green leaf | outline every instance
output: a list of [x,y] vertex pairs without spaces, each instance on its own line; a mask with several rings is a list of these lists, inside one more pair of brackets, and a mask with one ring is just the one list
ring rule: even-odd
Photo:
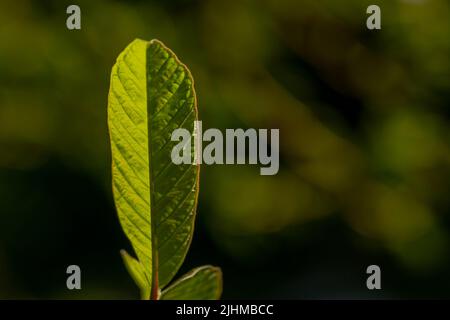
[[[171,151],[176,142],[171,142],[171,135],[174,129],[184,128],[193,133],[194,122],[197,118],[196,98],[191,74],[185,65],[180,62],[174,53],[157,40],[147,41],[135,40],[120,54],[112,70],[108,103],[108,122],[112,152],[112,171],[114,200],[122,228],[129,239],[137,256],[138,262],[126,254],[124,259],[130,273],[141,289],[150,290],[152,299],[158,298],[159,290],[170,282],[183,262],[191,242],[194,224],[198,191],[199,166],[186,164],[176,165],[171,162]],[[148,281],[146,287],[142,284],[144,280]]]
[[162,292],[161,299],[164,300],[215,300],[220,298],[222,291],[222,274],[220,268],[209,266],[203,266],[194,269],[182,277]]
[[125,250],[121,250],[121,254],[125,265],[128,271],[138,287],[141,289],[141,299],[150,299],[150,294],[151,289],[149,286],[149,281],[145,273],[143,266],[135,259],[128,254]]

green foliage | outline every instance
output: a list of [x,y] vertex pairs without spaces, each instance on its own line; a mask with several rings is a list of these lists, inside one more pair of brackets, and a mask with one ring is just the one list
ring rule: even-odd
[[196,268],[185,275],[163,291],[161,297],[162,300],[184,300],[189,299],[200,300],[217,299],[221,296],[222,276],[220,268],[209,266],[204,266],[202,267]]
[[[108,110],[108,121],[112,152],[112,171],[114,199],[120,222],[135,251],[137,260],[122,250],[122,256],[130,274],[140,289],[142,299],[159,299],[163,288],[172,280],[185,258],[191,242],[194,226],[199,184],[199,165],[174,165],[171,160],[171,151],[174,144],[171,140],[171,132],[177,128],[184,128],[193,133],[194,123],[198,116],[192,76],[186,66],[179,61],[175,54],[157,40],[147,41],[135,40],[119,55],[111,73]],[[221,292],[221,269],[205,266],[194,270],[169,287],[162,297],[168,299],[219,299]]]

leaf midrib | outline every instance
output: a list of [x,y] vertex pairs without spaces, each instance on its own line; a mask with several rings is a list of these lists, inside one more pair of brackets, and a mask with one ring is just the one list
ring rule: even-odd
[[154,206],[155,202],[154,195],[154,170],[152,161],[153,155],[151,136],[152,133],[150,129],[153,115],[151,114],[150,107],[150,75],[148,72],[148,59],[149,49],[153,40],[148,43],[147,42],[145,58],[146,82],[145,80],[146,88],[145,92],[146,96],[147,124],[147,133],[149,172],[149,184],[150,214],[151,242],[152,250],[151,248],[152,256],[152,275],[151,284],[150,299],[155,300],[159,299],[158,276],[158,258],[157,241],[155,223],[155,219],[156,211]]

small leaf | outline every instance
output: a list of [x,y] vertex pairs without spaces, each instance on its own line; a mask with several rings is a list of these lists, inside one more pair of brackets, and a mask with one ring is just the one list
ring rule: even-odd
[[203,266],[194,269],[182,277],[162,292],[161,299],[164,300],[216,300],[220,298],[222,291],[222,274],[220,268],[209,266]]
[[140,267],[126,256],[125,261],[132,276],[142,288],[142,269],[148,282],[152,299],[157,299],[159,290],[170,282],[183,262],[192,239],[198,191],[199,166],[186,164],[176,165],[171,162],[171,151],[176,142],[171,141],[171,133],[178,128],[186,128],[192,135],[197,117],[196,100],[192,77],[187,67],[178,60],[174,53],[157,40],[147,41],[135,40],[120,54],[112,70],[108,104],[108,122],[112,152],[112,171],[114,199],[120,222],[136,253]]
[[140,262],[135,259],[128,254],[125,250],[121,250],[121,254],[125,265],[129,273],[141,291],[141,298],[144,300],[150,298],[150,293],[151,289],[149,286],[149,281],[146,276],[144,268],[140,263]]

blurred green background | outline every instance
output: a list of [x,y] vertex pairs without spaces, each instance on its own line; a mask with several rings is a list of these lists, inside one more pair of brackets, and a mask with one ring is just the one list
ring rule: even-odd
[[[207,262],[224,268],[224,298],[450,298],[450,121],[449,102],[450,9],[448,0],[395,0],[376,1],[354,0],[268,0],[212,1],[190,0],[154,1],[0,1],[0,298],[117,299],[138,298],[138,292],[122,263],[118,250],[131,248],[119,226],[111,195],[110,156],[106,118],[107,95],[110,71],[118,54],[135,38],[163,40],[189,66],[195,79],[203,128],[280,128],[280,169],[277,176],[259,176],[259,166],[202,166],[198,218],[193,243],[181,272]],[[366,7],[377,3],[382,9],[382,31],[369,31],[366,27]],[[366,268],[373,263],[382,267],[382,291],[366,290]],[[74,263],[82,268],[82,291],[66,290],[66,267]],[[82,30],[66,30],[67,5],[79,4],[82,14]]]

